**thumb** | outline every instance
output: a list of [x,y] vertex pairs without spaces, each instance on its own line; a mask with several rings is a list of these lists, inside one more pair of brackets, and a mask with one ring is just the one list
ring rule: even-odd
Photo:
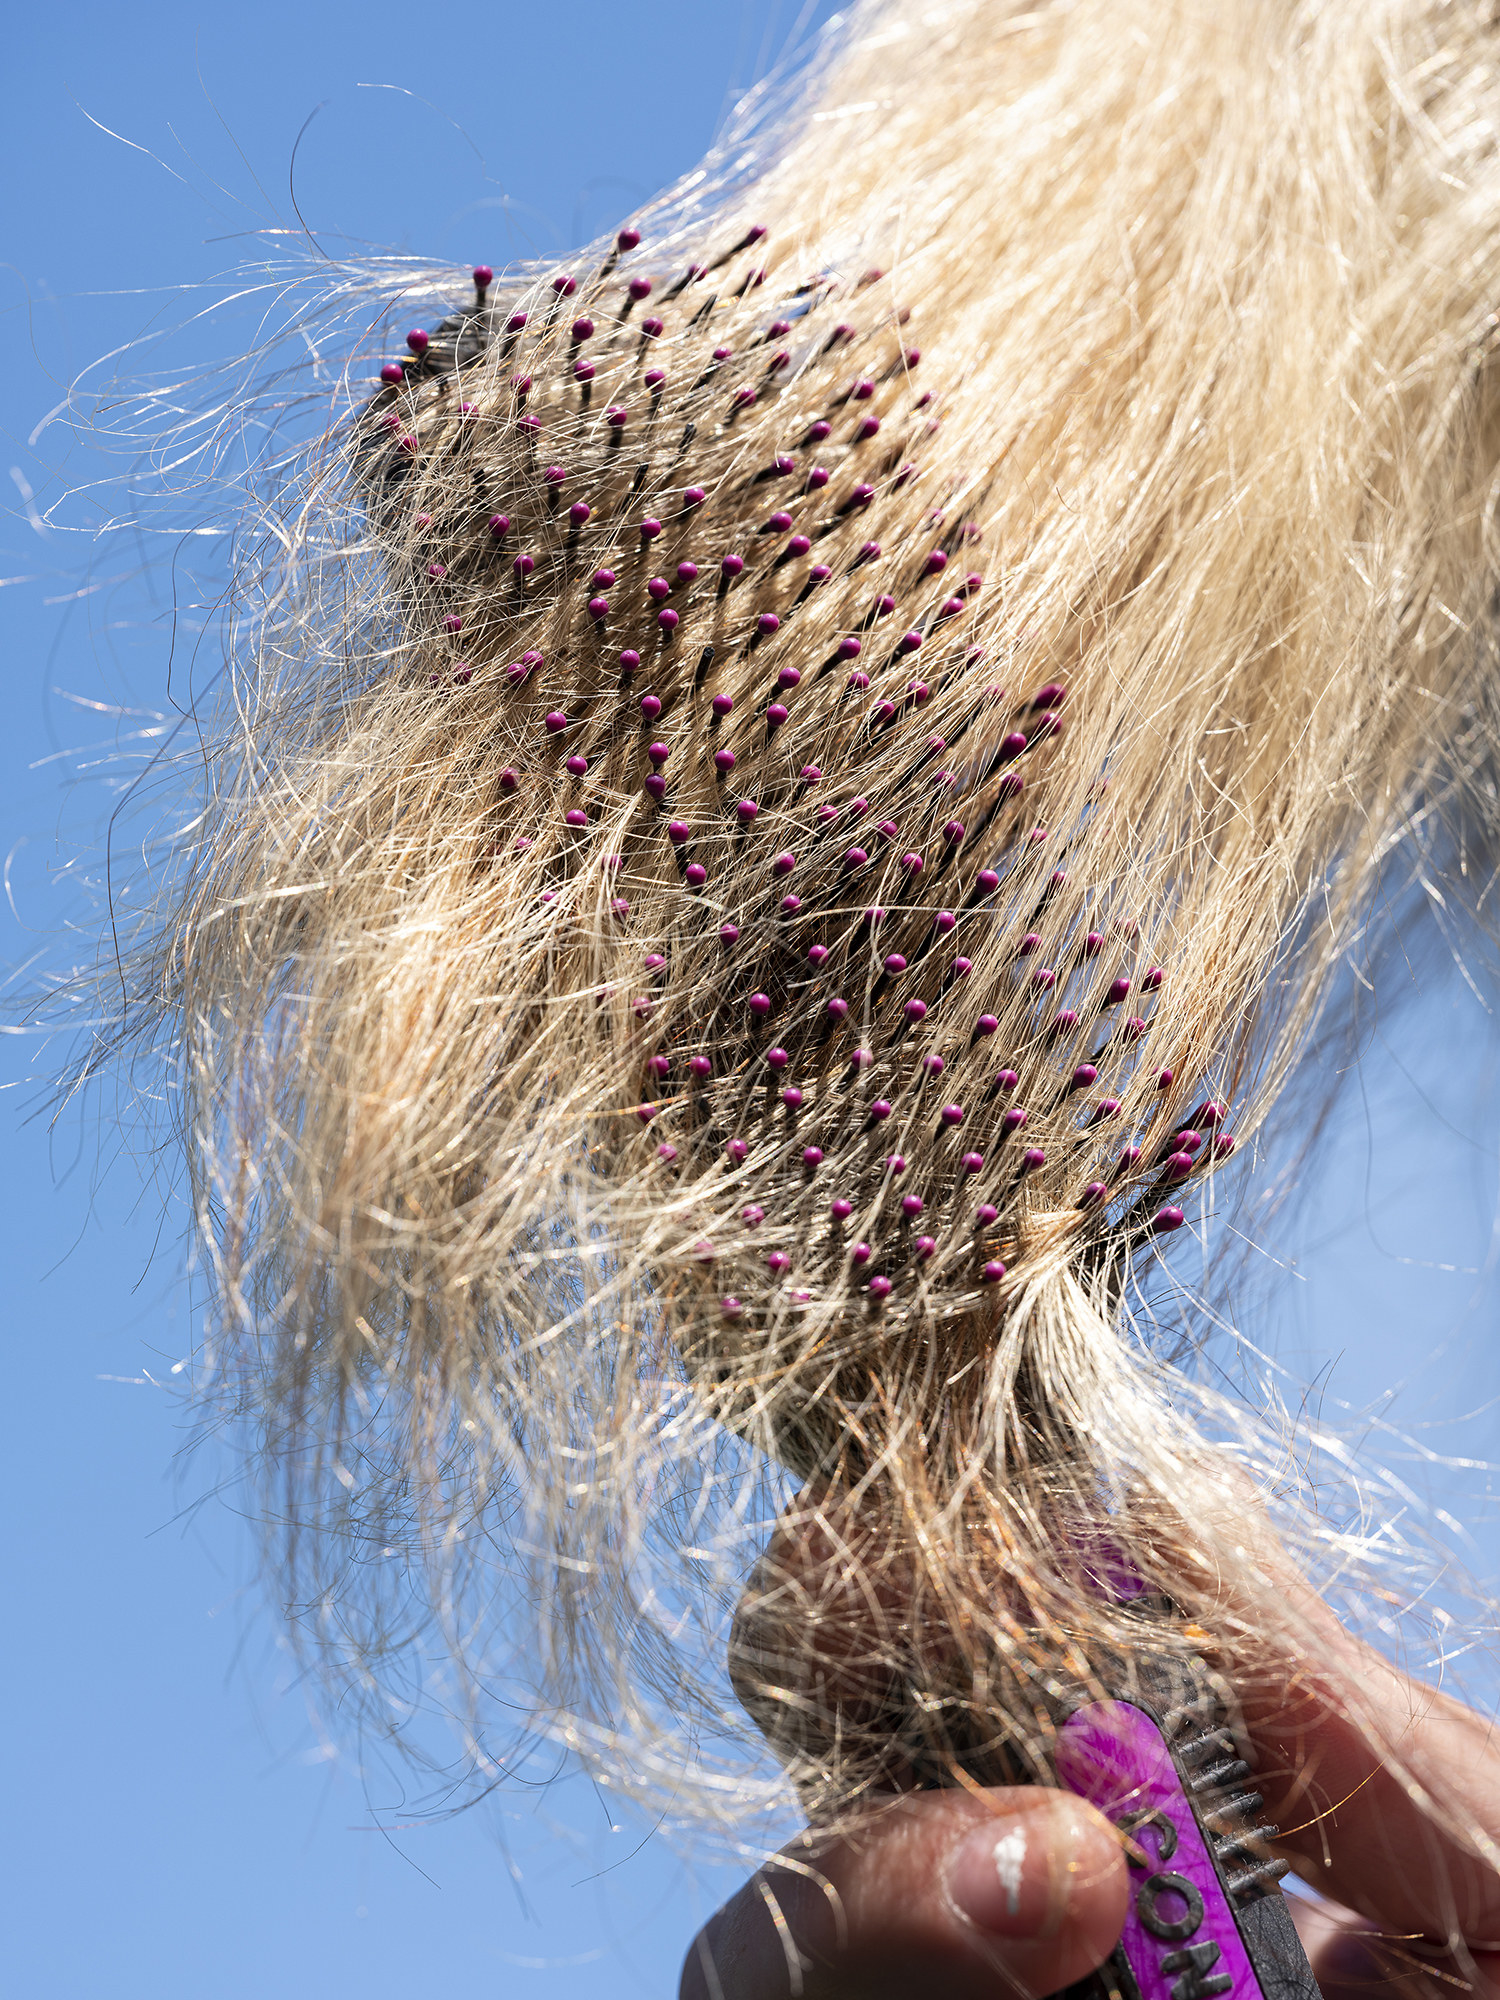
[[1051,1994],[1085,1976],[1110,1954],[1123,1925],[1128,1887],[1118,1836],[1093,1808],[1065,1793],[1027,1788],[976,1793],[932,1792],[907,1795],[876,1808],[858,1831],[834,1841],[804,1834],[764,1868],[711,1920],[688,1950],[679,2000],[907,2000],[914,1991],[942,1992],[947,2000],[991,2000],[1003,1993]]

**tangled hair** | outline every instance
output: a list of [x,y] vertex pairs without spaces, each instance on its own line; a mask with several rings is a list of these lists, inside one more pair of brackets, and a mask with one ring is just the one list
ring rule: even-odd
[[348,400],[246,538],[226,697],[184,872],[133,955],[125,1037],[167,1038],[219,1307],[218,1383],[250,1421],[294,1618],[376,1708],[427,1624],[462,1665],[476,1750],[496,1693],[619,1786],[741,1823],[753,1790],[719,1681],[729,1613],[776,1505],[785,1549],[837,1544],[828,1589],[784,1559],[758,1570],[734,1630],[734,1679],[815,1811],[830,1820],[893,1769],[1041,1771],[1062,1688],[1117,1680],[1121,1657],[1209,1642],[1233,1682],[1302,1616],[1235,1496],[1258,1490],[1308,1574],[1358,1576],[1367,1528],[1299,1512],[1297,1453],[1169,1363],[1132,1307],[1136,1279],[1273,1104],[1347,954],[1362,950],[1403,846],[1429,862],[1492,808],[1500,438],[1500,36],[1483,7],[1446,0],[1074,0],[1038,6],[863,0],[764,137],[744,137],[571,269],[486,270],[434,328]]

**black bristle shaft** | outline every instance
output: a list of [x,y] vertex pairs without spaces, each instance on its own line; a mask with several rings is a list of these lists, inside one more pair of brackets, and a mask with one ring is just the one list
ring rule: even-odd
[[1289,1872],[1290,1864],[1286,1859],[1272,1858],[1226,1878],[1226,1891],[1232,1899],[1239,1901],[1252,1891],[1270,1886]]
[[1206,1768],[1191,1779],[1189,1788],[1195,1795],[1239,1784],[1250,1775],[1249,1766],[1241,1759],[1236,1757]]
[[1236,1832],[1216,1837],[1213,1842],[1217,1858],[1223,1867],[1241,1859],[1262,1857],[1269,1841],[1276,1837],[1278,1829],[1273,1825],[1266,1823]]

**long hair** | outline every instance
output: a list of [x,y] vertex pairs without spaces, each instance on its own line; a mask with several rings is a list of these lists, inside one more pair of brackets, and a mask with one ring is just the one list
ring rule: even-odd
[[1500,36],[1484,9],[1440,0],[1079,0],[1044,6],[863,0],[774,118],[571,264],[430,278],[444,309],[348,401],[248,538],[203,801],[181,873],[128,955],[124,1038],[166,1043],[217,1300],[216,1381],[246,1417],[293,1614],[350,1687],[384,1700],[384,1664],[433,1624],[462,1670],[476,1746],[494,1692],[623,1787],[733,1819],[751,1794],[720,1672],[729,1617],[774,1505],[797,1536],[838,1543],[836,1590],[762,1567],[734,1627],[735,1680],[818,1812],[833,1818],[893,1766],[1042,1769],[1059,1686],[1109,1680],[1131,1651],[1209,1644],[1233,1680],[1302,1615],[1246,1514],[1266,1506],[1307,1576],[1360,1575],[1361,1528],[1302,1508],[1294,1427],[1240,1410],[1170,1364],[1134,1305],[1138,1274],[1193,1225],[1278,1096],[1346,958],[1364,953],[1394,881],[1487,829],[1494,805]]

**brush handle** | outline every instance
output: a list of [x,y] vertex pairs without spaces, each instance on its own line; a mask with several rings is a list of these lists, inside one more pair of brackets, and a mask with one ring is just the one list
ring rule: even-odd
[[1069,1991],[1070,2000],[1299,2000],[1322,2000],[1277,1882],[1288,1866],[1267,1852],[1277,1830],[1260,1816],[1261,1803],[1214,1694],[1201,1692],[1159,1715],[1147,1700],[1093,1702],[1076,1709],[1059,1730],[1055,1763],[1060,1783],[1094,1805],[1132,1839],[1130,1909],[1117,1950],[1103,1968]]

